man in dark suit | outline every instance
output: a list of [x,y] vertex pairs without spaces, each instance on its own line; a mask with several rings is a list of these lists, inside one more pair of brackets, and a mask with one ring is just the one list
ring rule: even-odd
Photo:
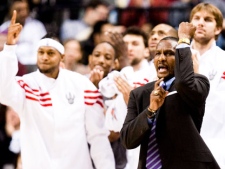
[[218,169],[220,168],[206,145],[200,135],[200,131],[205,109],[205,101],[209,92],[210,85],[206,77],[202,75],[194,73],[192,57],[190,46],[190,40],[195,32],[195,28],[192,24],[184,22],[180,24],[178,31],[179,40],[177,46],[177,38],[169,37],[164,38],[158,43],[154,62],[159,80],[155,82],[150,83],[131,91],[128,105],[128,111],[121,133],[122,144],[129,150],[141,145],[138,169],[213,169]]

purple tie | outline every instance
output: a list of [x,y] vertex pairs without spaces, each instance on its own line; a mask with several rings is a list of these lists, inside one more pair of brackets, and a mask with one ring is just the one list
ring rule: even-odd
[[156,121],[154,118],[153,125],[151,131],[151,133],[149,139],[147,155],[146,162],[146,168],[149,169],[161,169],[162,167],[160,156],[158,148],[158,146],[155,134],[156,122]]

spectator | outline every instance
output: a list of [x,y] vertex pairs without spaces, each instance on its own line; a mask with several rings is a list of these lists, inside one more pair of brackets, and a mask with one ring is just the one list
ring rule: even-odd
[[18,116],[11,108],[4,105],[0,104],[0,168],[3,169],[10,166],[13,168],[15,168],[16,164],[16,160],[20,151],[19,136],[19,131],[20,121]]
[[212,4],[213,5],[220,9],[221,13],[222,11],[223,19],[223,28],[216,42],[218,46],[224,50],[225,50],[225,1],[223,0],[203,0],[203,2]]
[[127,52],[127,47],[123,39],[123,35],[121,34],[125,31],[121,31],[120,26],[118,31],[116,26],[112,30],[108,31],[105,32],[105,36],[102,37],[102,40],[111,43],[115,48],[117,54],[118,62],[118,66],[115,70],[119,71],[125,67],[129,65],[129,60],[127,55],[128,51]]
[[198,4],[199,2],[199,0],[177,0],[179,1],[174,1],[171,5],[171,10],[169,12],[168,18],[169,24],[175,28],[179,28],[178,27],[181,22],[187,22],[189,19],[190,12],[194,6]]
[[[17,54],[18,59],[21,64],[26,65],[26,71],[29,72],[36,70],[36,55],[35,57],[36,44],[46,33],[46,31],[44,25],[39,21],[34,19],[29,16],[29,8],[28,4],[26,0],[13,0],[11,6],[10,4],[10,8],[9,15],[12,16],[13,10],[17,10],[18,12],[17,19],[16,19],[18,23],[20,23],[23,27],[22,31],[20,35],[16,52]],[[7,31],[8,28],[10,24],[10,19],[2,24],[0,28],[0,32]]]
[[93,27],[98,21],[102,21],[107,20],[109,12],[109,8],[108,3],[105,2],[100,0],[92,0],[85,5],[84,13],[81,19],[75,20],[66,20],[62,23],[60,31],[60,37],[62,41],[63,41],[70,38],[74,38],[77,40],[82,41],[87,39],[90,35],[92,31]]
[[[117,45],[113,45],[108,41],[102,41],[95,47],[92,53],[89,58],[90,61],[89,64],[91,71],[89,78],[93,83],[97,87],[99,87],[99,82],[102,78],[107,76],[112,70],[117,68],[118,66],[118,55],[117,50],[118,46]],[[107,120],[108,114],[113,114],[107,104],[109,98],[104,97],[104,107],[106,108],[105,117],[106,115],[105,121],[105,125],[110,132],[109,139],[111,143],[111,147],[112,147],[116,164],[116,169],[124,169],[127,163],[126,152],[125,148],[122,145],[119,138],[119,132],[115,131],[111,128],[109,126],[110,121]]]
[[86,65],[82,64],[81,61],[83,53],[82,49],[81,48],[80,42],[74,39],[68,39],[68,40],[64,42],[65,54],[63,62],[64,62],[65,66],[66,69],[80,73],[84,75],[84,74],[88,74],[90,70],[89,69]]
[[150,22],[152,25],[156,25],[160,23],[164,23],[168,22],[168,10],[162,8],[168,8],[169,10],[170,5],[174,0],[129,0],[128,5],[129,8],[122,8],[124,9],[120,11],[119,24],[125,25],[127,27],[136,25],[140,27],[141,27],[145,24]]
[[208,146],[212,152],[214,156],[221,168],[225,168],[225,144],[224,146],[225,138],[225,118],[224,114],[225,86],[225,80],[224,76],[225,69],[224,65],[225,61],[225,52],[219,48],[216,44],[216,40],[221,32],[223,25],[223,16],[220,10],[215,6],[211,4],[207,3],[201,3],[194,7],[190,14],[190,21],[196,28],[195,34],[191,44],[191,48],[199,52],[198,60],[199,62],[199,73],[205,75],[209,79],[210,83],[210,91],[206,101],[205,113],[202,125],[201,135]]
[[101,42],[105,32],[111,30],[113,27],[113,25],[107,21],[99,21],[94,25],[93,30],[90,36],[87,40],[81,42],[81,45],[84,53],[83,54],[82,63],[86,65],[88,65],[88,59],[89,55],[93,52],[94,47],[100,42]]
[[89,77],[90,81],[98,88],[99,81],[104,77],[106,77],[109,72],[110,72],[117,67],[118,63],[118,61],[116,58],[116,53],[114,48],[110,43],[106,42],[101,42],[95,47],[92,53],[89,57],[89,66],[91,71]]
[[[113,154],[108,139],[108,132],[104,125],[104,117],[102,103],[102,97],[93,84],[89,80],[78,73],[59,68],[59,65],[63,58],[64,54],[64,47],[53,37],[46,36],[39,41],[37,49],[37,59],[38,71],[16,78],[17,66],[15,51],[15,46],[22,27],[19,23],[16,23],[16,11],[14,11],[10,24],[7,38],[7,42],[3,50],[0,54],[0,102],[6,105],[12,106],[19,116],[21,120],[21,153],[23,169],[35,169],[46,168],[50,169],[87,168],[93,169],[91,157],[97,169],[115,169],[115,164]],[[89,151],[88,142],[90,146]]]

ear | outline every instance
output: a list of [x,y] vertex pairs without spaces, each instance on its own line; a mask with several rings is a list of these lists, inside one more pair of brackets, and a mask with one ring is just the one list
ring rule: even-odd
[[222,27],[216,27],[215,31],[215,35],[219,35],[222,30]]
[[150,56],[150,52],[148,47],[147,46],[144,50],[144,56],[147,60]]
[[120,67],[118,66],[120,66],[119,63],[118,59],[115,59],[112,67],[113,70],[119,70]]
[[88,64],[89,66],[92,61],[92,55],[89,55],[88,58]]
[[64,62],[65,54],[61,54],[61,62]]

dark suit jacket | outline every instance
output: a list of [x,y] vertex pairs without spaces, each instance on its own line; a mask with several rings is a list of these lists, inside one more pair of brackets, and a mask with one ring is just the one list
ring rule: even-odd
[[[204,114],[205,106],[205,101],[209,91],[209,82],[205,76],[198,74],[194,74],[191,56],[191,52],[189,48],[184,48],[182,49],[177,49],[175,58],[176,62],[175,69],[175,80],[172,84],[169,90],[169,94],[165,99],[164,103],[157,111],[156,135],[159,148],[160,155],[162,162],[163,169],[218,169],[220,168],[214,158],[210,151],[199,134]],[[128,149],[133,149],[140,145],[141,146],[138,169],[145,169],[147,149],[151,127],[148,123],[146,113],[148,105],[149,107],[150,94],[154,88],[154,82],[147,84],[132,91],[131,90],[128,106],[128,112],[122,129],[121,130],[121,137],[123,145]]]

